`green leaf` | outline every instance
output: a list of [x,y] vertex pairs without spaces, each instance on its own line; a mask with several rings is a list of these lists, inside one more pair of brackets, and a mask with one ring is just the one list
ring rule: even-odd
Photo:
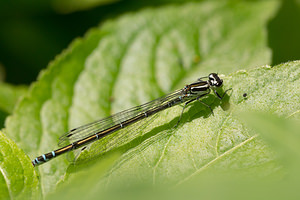
[[[300,133],[299,135],[300,126],[299,119],[293,120],[288,120],[292,117],[300,113],[299,109],[291,115],[285,118],[276,116],[269,113],[268,114],[259,112],[250,112],[240,114],[246,122],[247,126],[250,127],[262,135],[264,139],[269,143],[278,154],[282,165],[289,170],[288,176],[293,180],[299,181],[300,175],[299,171],[300,157],[300,149],[299,145],[300,139]],[[299,87],[298,90],[299,93]]]
[[27,90],[28,89],[24,86],[14,86],[4,83],[0,83],[0,110],[1,110],[8,113],[12,113],[13,109],[19,98],[23,95],[24,95]]
[[4,124],[4,122],[7,116],[12,113],[14,107],[19,99],[27,90],[28,89],[24,86],[14,86],[4,83],[0,83],[0,128],[3,128]]
[[[57,148],[58,137],[70,129],[130,107],[156,98],[202,76],[206,76],[211,72],[228,73],[267,63],[271,61],[271,52],[267,45],[265,26],[278,7],[278,1],[247,2],[229,3],[231,2],[211,2],[194,3],[143,10],[135,14],[129,14],[108,22],[96,29],[91,30],[83,39],[78,39],[72,43],[68,49],[55,59],[44,72],[40,74],[38,81],[31,86],[27,96],[18,105],[12,116],[7,120],[6,127],[7,133],[31,158]],[[251,158],[245,165],[249,163],[255,166],[256,154],[252,157],[252,145],[260,149],[259,158],[269,161],[270,174],[274,171],[273,159],[264,144],[253,136],[247,135],[243,126],[230,117],[230,112],[223,112],[213,95],[203,101],[213,106],[215,117],[199,103],[195,103],[184,115],[183,121],[177,129],[171,129],[177,120],[182,108],[173,108],[160,114],[151,125],[141,132],[144,137],[139,137],[120,150],[128,152],[113,169],[109,179],[113,181],[120,175],[120,182],[133,173],[138,175],[130,177],[157,183],[173,181],[189,176],[203,166],[208,166],[212,159],[224,155],[217,163],[230,162],[233,166],[236,160],[238,169],[244,160],[240,160],[241,155]],[[39,167],[43,192],[47,194],[65,174],[68,163],[65,158],[61,157]],[[227,124],[236,123],[236,133],[231,136],[226,132]],[[240,154],[223,154],[236,146]],[[226,89],[230,80],[225,79]],[[219,130],[224,123],[224,131]],[[237,147],[243,143],[242,148]]]
[[[39,154],[44,153],[50,149],[57,147],[58,137],[69,129],[68,121],[69,109],[72,103],[73,89],[80,72],[84,69],[84,64],[88,55],[89,55],[98,43],[101,37],[105,35],[105,31],[91,31],[83,43],[81,39],[75,40],[69,49],[63,53],[50,65],[48,69],[40,74],[39,81],[30,86],[29,93],[17,106],[13,115],[7,118],[6,123],[6,132],[32,159]],[[45,166],[40,173],[43,178],[41,181],[42,192],[46,193],[53,189],[63,174],[65,173],[66,167],[69,163],[66,161],[58,160],[58,162],[53,161],[53,165]]]
[[86,194],[84,196],[85,199],[92,199],[91,196],[98,194],[98,186],[96,185],[91,185],[91,183],[94,183],[98,181],[110,168],[113,163],[119,158],[119,154],[115,154],[103,160],[102,160],[96,164],[91,167],[87,167],[83,172],[78,173],[74,176],[69,179],[65,182],[63,182],[56,192],[49,195],[47,199],[82,199],[82,194]]
[[6,137],[1,131],[0,133],[0,172],[1,170],[0,179],[0,199],[36,199],[41,197],[41,193],[40,186],[37,174],[32,165],[29,159],[22,150],[18,148],[16,144],[11,140]]
[[[158,120],[151,125],[143,135],[139,144],[127,151],[110,172],[105,182],[106,186],[134,181],[147,181],[151,180],[153,184],[161,184],[175,181],[181,184],[198,175],[202,174],[236,170],[236,174],[241,174],[249,176],[254,175],[258,177],[271,175],[278,171],[279,167],[271,150],[256,134],[249,130],[239,118],[232,114],[237,111],[242,112],[257,110],[286,118],[300,109],[299,99],[300,87],[300,62],[298,61],[272,67],[268,66],[247,70],[238,71],[224,78],[224,89],[233,88],[233,92],[229,92],[230,98],[228,104],[219,102],[213,95],[203,100],[206,104],[211,105],[214,111],[214,116],[210,115],[210,111],[201,104],[195,104],[184,114],[185,122],[175,129],[171,129],[181,109],[180,107],[163,111],[159,116]],[[173,119],[171,125],[155,128],[159,123],[168,124]],[[247,93],[247,98],[243,97],[243,93]]]
[[287,119],[273,115],[259,112],[245,112],[242,116],[239,112],[237,117],[241,117],[247,122],[245,126],[255,129],[256,132],[268,141],[273,150],[279,153],[281,164],[285,168],[284,181],[282,181],[281,174],[277,178],[250,176],[242,176],[235,170],[225,174],[220,170],[210,169],[205,169],[206,173],[201,170],[201,176],[195,176],[191,179],[171,189],[165,185],[154,188],[147,184],[143,183],[138,185],[133,184],[128,187],[123,185],[103,191],[100,186],[96,184],[98,181],[93,179],[97,178],[99,173],[103,172],[97,165],[93,167],[96,171],[88,169],[84,172],[84,179],[80,176],[76,176],[78,181],[80,182],[80,186],[76,187],[73,180],[69,180],[70,184],[66,185],[70,188],[67,191],[64,186],[61,193],[56,193],[53,199],[64,195],[74,199],[80,199],[81,194],[85,194],[86,199],[96,199],[101,194],[102,199],[140,199],[146,196],[152,199],[183,199],[181,198],[190,199],[201,196],[202,198],[217,199],[264,199],[267,197],[273,199],[281,199],[286,198],[291,199],[299,196],[297,189],[300,174],[299,171],[300,152],[299,143],[299,121],[289,120],[294,114]]

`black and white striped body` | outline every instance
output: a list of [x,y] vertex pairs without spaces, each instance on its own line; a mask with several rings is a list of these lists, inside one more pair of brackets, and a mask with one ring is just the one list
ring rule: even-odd
[[[46,162],[53,158],[70,151],[84,146],[92,142],[102,138],[106,136],[119,130],[129,126],[143,119],[153,115],[161,111],[179,104],[183,103],[187,104],[204,96],[210,93],[210,90],[213,89],[216,95],[221,98],[215,90],[214,88],[222,86],[222,79],[220,79],[216,73],[210,73],[207,81],[200,80],[199,78],[197,82],[187,85],[182,89],[169,94],[165,96],[152,101],[147,103],[127,110],[116,114],[98,121],[73,129],[64,135],[63,139],[67,139],[75,135],[80,138],[72,143],[61,148],[42,155],[36,158],[32,162],[33,166],[36,166]],[[93,129],[93,125],[98,125],[103,124],[102,128]],[[87,129],[94,130],[86,134]],[[85,130],[85,135],[81,136],[80,134]],[[123,117],[125,112],[127,117]],[[129,113],[132,112],[133,114]]]

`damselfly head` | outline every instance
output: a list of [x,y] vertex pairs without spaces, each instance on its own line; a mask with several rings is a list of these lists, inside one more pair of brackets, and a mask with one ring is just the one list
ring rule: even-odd
[[215,73],[211,73],[210,75],[209,73],[208,79],[210,80],[208,80],[211,86],[219,87],[222,86],[223,80],[219,78],[219,76]]

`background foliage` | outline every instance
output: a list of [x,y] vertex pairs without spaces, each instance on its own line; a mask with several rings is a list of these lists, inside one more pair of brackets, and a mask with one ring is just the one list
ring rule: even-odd
[[[0,190],[1,198],[34,198],[77,198],[84,194],[91,198],[101,195],[107,198],[137,198],[148,196],[156,187],[154,196],[163,198],[200,197],[245,198],[245,193],[250,198],[268,196],[274,198],[295,197],[294,187],[298,185],[299,173],[296,169],[299,164],[299,124],[299,62],[280,63],[299,59],[299,1],[193,1],[108,1],[63,1],[31,1],[0,2],[1,20],[0,44],[1,79],[4,83],[0,84],[0,118],[5,126],[1,135],[0,165],[1,169]],[[181,108],[174,108],[159,114],[146,129],[129,134],[120,143],[116,140],[104,140],[92,145],[90,150],[81,154],[76,165],[72,165],[64,158],[58,158],[38,169],[33,169],[29,159],[56,147],[58,137],[71,128],[158,97],[213,71],[224,74],[224,88],[235,88],[223,102],[216,101],[213,95],[203,100],[214,108],[214,117],[198,103],[193,104],[184,115],[183,122],[177,130],[173,128]],[[119,148],[104,156],[98,152],[111,141]],[[104,157],[97,164],[87,163],[95,155]],[[43,72],[39,72],[59,53]],[[39,73],[37,83],[30,84]],[[245,92],[249,95],[245,98],[241,95]],[[30,85],[30,89],[19,84]],[[75,37],[84,36],[71,42]],[[70,43],[68,49],[60,53]]]

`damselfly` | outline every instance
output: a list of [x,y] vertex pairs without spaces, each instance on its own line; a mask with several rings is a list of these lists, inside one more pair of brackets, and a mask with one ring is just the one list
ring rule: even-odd
[[[187,85],[183,88],[159,98],[149,102],[132,108],[115,114],[110,116],[80,127],[72,129],[61,137],[60,138],[60,144],[64,144],[66,141],[71,144],[66,145],[61,148],[39,156],[32,161],[33,167],[44,163],[62,154],[87,145],[90,143],[100,139],[115,132],[138,122],[159,112],[176,105],[183,103],[185,103],[178,121],[176,125],[177,126],[187,105],[195,100],[199,101],[206,106],[213,112],[210,106],[201,101],[200,98],[209,94],[212,89],[217,97],[222,100],[222,99],[228,90],[227,89],[221,97],[217,92],[215,88],[222,87],[223,81],[216,73],[212,73],[205,77],[199,78],[197,82]],[[203,78],[209,78],[204,82]]]

